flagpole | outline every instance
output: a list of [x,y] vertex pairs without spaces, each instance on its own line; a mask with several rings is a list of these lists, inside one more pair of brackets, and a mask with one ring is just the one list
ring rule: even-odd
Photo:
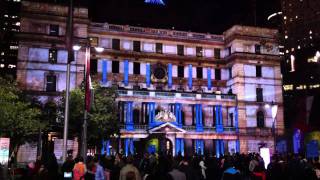
[[85,106],[83,123],[82,138],[81,155],[84,159],[86,162],[87,150],[87,125],[88,113],[90,106],[91,93],[90,92],[90,70],[90,48],[87,44],[86,48],[85,63],[85,78],[84,76],[85,82]]
[[68,130],[69,110],[69,103],[70,83],[70,64],[73,60],[74,62],[73,49],[73,4],[73,0],[70,0],[70,2],[68,10],[67,27],[66,38],[66,45],[68,52],[67,70],[66,73],[66,91],[65,104],[64,121],[64,125],[63,144],[63,149],[62,151],[63,163],[66,159],[67,155],[67,148]]

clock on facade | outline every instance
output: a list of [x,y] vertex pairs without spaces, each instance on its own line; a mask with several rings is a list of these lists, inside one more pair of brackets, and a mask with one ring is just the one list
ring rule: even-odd
[[152,74],[151,78],[153,82],[163,83],[167,82],[168,79],[166,66],[163,65],[159,63],[155,65],[152,68]]

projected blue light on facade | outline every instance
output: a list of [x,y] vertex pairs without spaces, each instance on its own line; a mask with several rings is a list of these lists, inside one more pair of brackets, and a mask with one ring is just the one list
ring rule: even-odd
[[161,5],[165,5],[164,1],[162,0],[145,0],[145,3],[154,4]]

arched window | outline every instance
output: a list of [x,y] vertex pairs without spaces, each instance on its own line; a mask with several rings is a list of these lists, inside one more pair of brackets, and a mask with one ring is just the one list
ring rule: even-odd
[[265,127],[265,121],[264,118],[265,120],[264,113],[264,112],[260,110],[257,112],[257,127],[261,128]]

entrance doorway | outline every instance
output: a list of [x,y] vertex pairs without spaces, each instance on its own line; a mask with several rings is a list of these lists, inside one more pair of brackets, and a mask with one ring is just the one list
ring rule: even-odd
[[166,138],[165,134],[160,133],[158,134],[153,134],[149,135],[149,136],[146,140],[146,152],[151,153],[156,153],[160,154],[173,155],[173,144],[170,139]]

